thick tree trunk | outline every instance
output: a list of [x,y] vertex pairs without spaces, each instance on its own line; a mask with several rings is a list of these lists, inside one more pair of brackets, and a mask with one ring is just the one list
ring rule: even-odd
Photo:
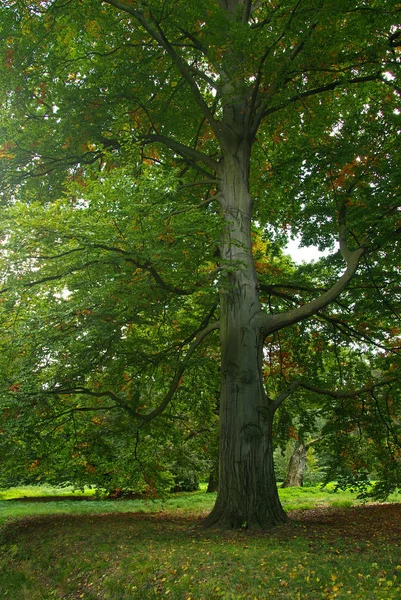
[[296,444],[288,465],[286,477],[281,487],[285,488],[288,487],[295,487],[303,485],[303,479],[306,466],[307,454],[308,447],[296,441]]
[[222,267],[228,271],[221,285],[220,335],[222,359],[221,382],[219,488],[216,504],[205,525],[216,525],[227,528],[270,528],[287,520],[278,496],[273,464],[272,432],[273,410],[264,390],[262,373],[263,345],[266,333],[260,326],[261,307],[259,302],[257,280],[252,256],[251,217],[252,202],[249,194],[248,179],[250,144],[244,143],[236,148],[236,154],[225,156],[221,171],[222,210],[225,222],[224,238],[221,245]]

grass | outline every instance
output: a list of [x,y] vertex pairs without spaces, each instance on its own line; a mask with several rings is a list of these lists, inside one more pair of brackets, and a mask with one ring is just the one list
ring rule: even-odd
[[95,489],[87,488],[83,490],[78,490],[72,487],[57,487],[46,485],[38,485],[36,486],[32,485],[30,486],[14,487],[0,491],[0,500],[6,500],[24,498],[35,498],[39,497],[42,498],[58,496],[58,497],[65,496],[77,496],[94,497],[96,493]]
[[401,504],[395,503],[349,507],[355,499],[350,492],[335,493],[315,487],[279,490],[285,508],[291,511],[292,522],[267,533],[205,531],[200,526],[201,519],[213,505],[215,496],[202,491],[189,494],[172,495],[163,501],[146,502],[142,500],[77,502],[69,500],[54,502],[0,501],[0,517],[3,522],[0,540],[0,598],[17,600],[84,599],[118,600],[167,598],[180,600],[241,599],[315,600],[340,598],[389,600],[401,598]]

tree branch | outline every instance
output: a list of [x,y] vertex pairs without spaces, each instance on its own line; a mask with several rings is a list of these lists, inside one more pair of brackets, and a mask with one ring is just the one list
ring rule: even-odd
[[338,295],[345,289],[356,273],[361,258],[366,250],[362,247],[350,252],[346,251],[347,268],[343,274],[331,288],[324,293],[318,298],[313,300],[298,308],[290,310],[280,314],[272,315],[265,314],[262,318],[262,327],[264,327],[267,335],[305,319],[315,314],[335,300]]
[[69,275],[82,270],[86,269],[86,268],[95,264],[99,264],[100,260],[91,260],[93,261],[88,261],[78,266],[74,266],[67,270],[62,273],[60,273],[50,276],[46,276],[40,279],[23,284],[25,288],[30,288],[47,282],[59,280]]
[[192,294],[194,290],[186,290],[182,288],[171,285],[165,281],[150,261],[141,262],[133,257],[127,252],[121,248],[108,246],[104,244],[95,244],[91,247],[109,251],[110,252],[114,252],[123,256],[125,261],[134,265],[139,269],[141,269],[149,273],[160,288],[172,293],[183,296],[188,296]]
[[283,299],[291,303],[291,304],[295,304],[299,305],[299,299],[297,299],[283,292],[277,291],[273,288],[278,287],[273,285],[268,285],[261,283],[258,284],[260,290],[269,294],[269,296],[272,296]]
[[[159,416],[164,412],[170,403],[180,384],[182,376],[193,354],[206,337],[213,331],[219,329],[220,325],[218,321],[209,324],[203,329],[197,332],[195,338],[190,345],[188,350],[184,358],[179,364],[177,368],[168,390],[160,404],[152,412],[145,414],[138,412],[113,392],[114,391],[108,390],[96,392],[82,386],[60,389],[56,388],[46,393],[54,395],[80,394],[98,398],[107,397],[113,400],[117,406],[121,408],[125,411],[134,419],[147,423]],[[211,310],[203,322],[213,315]]]
[[179,365],[177,369],[168,391],[159,406],[150,413],[141,417],[145,422],[149,422],[164,412],[172,399],[180,384],[181,378],[194,352],[203,341],[211,332],[220,328],[220,322],[215,322],[210,324],[197,334],[197,336],[191,344],[184,358]]
[[143,421],[144,416],[133,409],[123,400],[110,390],[96,392],[82,386],[75,387],[67,388],[62,388],[58,389],[57,387],[52,390],[49,390],[48,394],[57,395],[67,395],[74,394],[85,395],[98,398],[103,398],[107,397],[111,399],[121,408],[126,411],[129,415],[135,419],[142,419]]
[[343,80],[335,81],[329,84],[323,85],[318,87],[295,95],[289,98],[285,101],[275,106],[265,109],[260,119],[261,120],[267,116],[284,109],[291,104],[312,96],[322,93],[332,91],[341,86],[350,85],[372,81],[377,81],[381,80],[381,72],[374,73],[376,74],[363,77],[359,77],[347,80]]
[[327,389],[299,380],[295,380],[272,401],[271,407],[273,411],[277,410],[284,401],[298,389],[301,388],[323,395],[331,397],[335,399],[351,399],[367,393],[372,393],[377,388],[382,387],[399,379],[395,378],[389,378],[371,385],[352,391],[336,391]]
[[370,344],[387,352],[396,352],[398,348],[390,348],[383,345],[374,340],[368,335],[365,333],[360,332],[346,322],[341,320],[336,317],[332,317],[321,312],[317,316],[318,318],[331,324],[333,328],[338,330],[350,340],[355,339]]
[[184,158],[188,157],[198,162],[198,161],[202,162],[211,168],[214,172],[218,170],[218,162],[209,156],[194,148],[189,147],[184,144],[161,134],[157,133],[144,136],[142,143],[161,143],[177,153]]
[[213,196],[211,196],[207,198],[198,204],[196,205],[190,206],[184,209],[178,209],[172,212],[170,216],[186,213],[209,205],[213,202],[219,200],[222,194],[218,193]]
[[77,412],[88,412],[109,411],[114,410],[119,407],[115,404],[111,406],[84,407],[78,406],[59,413],[52,417],[46,420],[46,424],[48,424],[55,420],[56,420],[66,415],[71,414]]
[[129,5],[125,4],[118,0],[101,0],[105,3],[113,6],[122,11],[132,15],[145,30],[169,55],[173,63],[186,81],[192,90],[195,100],[215,133],[216,137],[220,137],[220,128],[204,99],[200,91],[196,82],[191,74],[189,65],[177,53],[172,45],[167,39],[158,24],[154,25],[148,21],[142,12]]

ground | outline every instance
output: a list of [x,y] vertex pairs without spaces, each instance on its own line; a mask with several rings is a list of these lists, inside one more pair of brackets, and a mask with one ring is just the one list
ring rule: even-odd
[[327,507],[290,512],[291,522],[267,533],[206,531],[200,527],[202,515],[173,513],[144,514],[132,513],[38,515],[8,521],[3,527],[0,542],[3,552],[0,561],[0,597],[18,600],[82,599],[93,600],[97,599],[110,600],[171,598],[179,600],[248,599],[310,600],[344,598],[367,600],[399,600],[401,596],[401,503],[391,503],[342,508]]

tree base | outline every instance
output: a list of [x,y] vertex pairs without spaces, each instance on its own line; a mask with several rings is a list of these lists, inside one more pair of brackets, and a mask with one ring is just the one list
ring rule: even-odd
[[214,528],[228,530],[259,530],[266,531],[289,522],[289,518],[280,505],[275,507],[264,507],[264,510],[257,510],[247,517],[232,507],[228,506],[221,506],[218,499],[211,513],[206,518],[202,524],[204,528]]

